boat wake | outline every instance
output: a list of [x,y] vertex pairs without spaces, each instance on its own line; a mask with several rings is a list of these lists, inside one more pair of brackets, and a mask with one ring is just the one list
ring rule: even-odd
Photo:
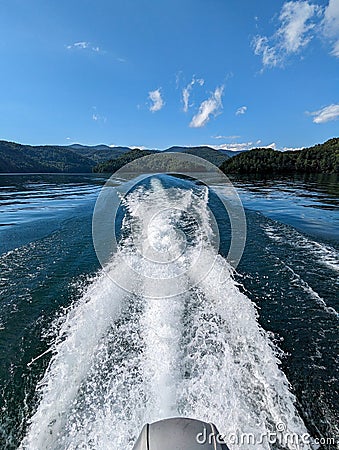
[[[283,435],[294,434],[300,436],[307,431],[295,407],[296,400],[284,374],[280,369],[276,350],[265,331],[258,324],[256,306],[240,290],[233,277],[233,270],[229,263],[213,250],[214,232],[208,206],[209,196],[206,188],[190,189],[178,187],[167,188],[155,177],[148,187],[138,187],[125,198],[120,242],[116,252],[95,279],[84,291],[81,298],[58,323],[58,329],[49,366],[38,387],[40,399],[21,445],[21,449],[131,449],[144,423],[172,416],[187,416],[215,423],[224,436],[251,434],[257,439],[277,430]],[[250,449],[253,445],[234,442],[231,449]],[[277,448],[295,449],[299,448],[294,442],[289,442]],[[275,448],[266,440],[259,444],[262,449]],[[134,270],[123,270],[126,266]]]

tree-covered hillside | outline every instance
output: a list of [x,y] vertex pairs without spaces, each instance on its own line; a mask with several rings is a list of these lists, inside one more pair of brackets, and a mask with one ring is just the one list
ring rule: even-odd
[[333,138],[323,144],[319,144],[315,146],[298,151],[290,151],[282,152],[264,148],[254,149],[237,155],[223,163],[220,168],[226,173],[253,174],[281,174],[304,173],[339,173],[339,138]]
[[154,151],[142,150],[138,149],[134,149],[114,159],[109,160],[98,164],[93,168],[93,172],[106,173],[113,173],[118,170],[125,165],[139,158],[155,153]]
[[191,148],[183,147],[172,147],[166,150],[166,152],[170,152],[190,154],[191,155],[200,157],[210,162],[218,167],[225,161],[230,157],[226,154],[207,146],[201,146],[199,147],[189,147]]
[[229,156],[221,153],[217,150],[207,147],[199,147],[195,148],[191,148],[187,150],[184,151],[184,153],[200,157],[204,159],[205,159],[213,164],[218,167],[225,161],[229,159]]
[[4,141],[0,141],[0,172],[11,173],[16,173],[39,172],[43,173],[54,172],[74,172],[76,173],[91,172],[95,162],[85,157],[79,155],[66,148],[55,146],[30,146]]
[[[90,147],[77,144],[69,147],[55,146],[29,146],[0,140],[0,172],[4,173],[47,172],[105,172],[112,173],[128,163],[143,156],[158,153],[152,150],[131,150],[127,147],[118,147],[111,148],[104,145]],[[189,154],[201,157],[220,167],[225,173],[272,174],[315,173],[339,173],[339,138],[333,138],[323,144],[297,151],[282,152],[271,149],[255,149],[248,151],[244,151],[231,158],[222,152],[208,147],[173,147],[162,153],[167,154],[169,152]],[[180,172],[185,171],[181,160],[174,155],[169,155],[167,159],[161,163],[168,165],[159,169],[165,171]],[[151,162],[148,171],[157,171],[156,163]],[[193,170],[204,170],[203,166],[197,163]]]
[[[147,172],[151,173],[162,172],[172,172],[181,173],[193,171],[196,172],[201,172],[205,171],[205,167],[204,163],[192,161],[187,162],[178,156],[174,153],[149,151],[135,149],[116,159],[99,164],[93,169],[96,172],[102,172],[113,173],[128,163],[135,162],[130,168],[133,172]],[[147,161],[138,166],[138,159],[144,156],[157,154],[155,153],[161,154],[163,158],[147,160]],[[180,152],[184,154],[188,152]]]
[[130,148],[126,147],[110,147],[105,145],[89,146],[85,146],[77,144],[74,144],[68,147],[71,151],[89,159],[94,162],[94,165],[103,162],[120,157],[131,150]]
[[0,172],[11,173],[44,172],[64,172],[68,173],[73,172],[92,172],[92,170],[98,163],[117,158],[131,150],[127,147],[111,147],[103,145],[93,146],[85,146],[78,144],[64,147],[60,146],[35,146],[23,145],[12,142],[0,141]]

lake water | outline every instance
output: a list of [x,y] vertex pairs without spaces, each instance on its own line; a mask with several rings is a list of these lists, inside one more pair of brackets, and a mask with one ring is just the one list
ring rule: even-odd
[[[173,415],[183,415],[214,422],[222,434],[252,433],[256,436],[280,429],[285,437],[310,433],[315,444],[319,440],[323,449],[336,449],[334,439],[338,439],[338,349],[339,193],[337,176],[325,176],[270,180],[238,178],[232,180],[245,207],[247,224],[247,240],[244,254],[235,273],[225,261],[230,242],[228,222],[220,202],[192,182],[164,176],[152,177],[128,197],[119,212],[119,251],[102,271],[93,246],[92,219],[94,206],[106,178],[99,175],[25,175],[0,175],[0,374],[1,400],[0,447],[38,449],[129,449],[144,423]],[[174,248],[181,252],[184,238],[186,253],[161,270],[161,282],[149,283],[137,272],[155,269],[140,257],[146,217],[155,206],[161,213],[151,225],[152,250],[165,253]],[[200,284],[194,281],[195,273],[185,269],[192,259],[205,268],[211,251],[208,241],[213,233],[208,217],[210,207],[220,231],[220,254],[213,267]],[[185,271],[182,281],[185,288],[172,298],[150,299],[150,292],[163,292],[166,279],[175,279],[184,267]],[[259,448],[296,448],[289,441],[277,445],[264,442]],[[135,278],[121,271],[127,261],[137,271]],[[126,291],[112,281],[116,276],[130,288]],[[253,445],[230,444],[231,449],[251,449]],[[214,190],[221,195],[225,187],[218,185]]]

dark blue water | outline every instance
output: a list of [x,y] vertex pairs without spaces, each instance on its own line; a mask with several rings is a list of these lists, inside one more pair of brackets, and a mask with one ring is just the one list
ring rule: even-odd
[[[322,448],[333,449],[337,446],[330,440],[338,437],[338,320],[339,222],[338,180],[334,177],[312,177],[308,179],[252,180],[233,180],[246,208],[247,228],[247,244],[235,278],[240,288],[258,308],[258,320],[280,354],[281,368],[287,377],[297,401],[296,407],[309,432],[314,438],[323,439]],[[51,356],[50,348],[58,335],[58,319],[61,324],[67,310],[81,298],[86,287],[91,285],[100,268],[92,243],[92,216],[94,204],[106,177],[87,175],[0,175],[0,361],[1,410],[0,448],[17,448],[26,433],[30,418],[37,409],[41,399],[37,386],[48,367]],[[216,218],[222,224],[224,212],[217,202],[209,201]],[[221,238],[220,254],[227,255],[229,238],[226,228]],[[173,177],[164,188],[183,189],[183,181],[178,182]],[[186,190],[192,189],[187,183]]]

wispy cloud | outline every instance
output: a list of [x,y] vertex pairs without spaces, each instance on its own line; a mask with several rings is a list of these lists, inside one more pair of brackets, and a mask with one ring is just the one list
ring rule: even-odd
[[183,76],[183,73],[180,69],[175,75],[175,83],[176,89],[179,89],[180,84],[182,76]]
[[299,151],[303,149],[305,147],[284,147],[278,150],[285,152],[286,151]]
[[222,97],[224,89],[224,85],[219,87],[217,87],[210,97],[210,98],[202,102],[200,106],[197,114],[191,119],[190,127],[195,128],[199,128],[205,126],[209,120],[212,114],[216,115],[222,107]]
[[325,10],[323,22],[322,23],[324,36],[328,38],[332,44],[332,49],[331,54],[336,57],[339,57],[339,0],[329,0],[329,3]]
[[127,59],[123,57],[117,56],[114,52],[108,51],[102,48],[87,41],[80,41],[72,44],[66,45],[66,49],[70,51],[83,51],[89,53],[93,52],[110,58],[114,61],[118,62],[119,63],[127,63]]
[[260,147],[261,148],[270,148],[277,149],[277,145],[274,142],[268,145],[260,145],[262,140],[258,140],[254,142],[250,141],[251,142],[236,143],[226,143],[217,145],[211,144],[206,144],[212,148],[219,150],[238,151],[242,151],[249,150],[251,149]]
[[144,146],[128,146],[129,148],[133,150],[134,149],[144,150],[148,150],[148,148]]
[[236,112],[235,114],[237,115],[241,115],[245,114],[248,108],[246,107],[248,106],[241,106],[243,107],[239,107]]
[[237,139],[241,137],[242,136],[236,135],[225,136],[223,135],[217,135],[215,136],[210,136],[214,139]]
[[313,29],[315,25],[309,21],[321,10],[318,6],[310,3],[307,1],[297,1],[295,2],[291,1],[284,4],[280,16],[280,20],[282,24],[277,33],[283,38],[281,44],[284,50],[288,53],[294,53],[299,51],[299,49],[307,45],[312,37],[308,32]]
[[264,67],[274,67],[278,64],[279,60],[277,53],[277,51],[274,47],[270,47],[268,42],[269,42],[267,37],[258,35],[253,39],[252,43],[255,55],[262,56],[262,62]]
[[94,106],[92,107],[93,111],[92,116],[92,120],[95,122],[100,122],[105,123],[107,122],[107,118],[106,117],[99,114],[96,106]]
[[92,45],[90,42],[84,41],[79,41],[81,42],[76,42],[65,47],[69,50],[75,49],[76,50],[88,50],[99,53],[100,51],[101,53],[101,49],[97,46]]
[[67,49],[85,49],[89,48],[89,42],[81,41],[83,42],[78,42],[71,44],[67,46]]
[[218,145],[209,145],[212,147],[218,150],[241,151],[244,150],[248,150],[252,148],[253,148],[254,144],[253,142],[245,142],[243,143],[226,143]]
[[307,113],[314,117],[312,122],[319,124],[339,119],[339,104],[331,104],[317,111],[316,111],[309,113]]
[[263,67],[270,68],[283,65],[287,58],[291,55],[296,54],[312,40],[312,31],[315,26],[313,19],[321,14],[321,9],[319,6],[312,4],[308,1],[299,0],[297,1],[289,1],[283,4],[279,17],[279,22],[280,26],[273,36],[270,37],[257,35],[252,42],[254,53],[262,58]]
[[182,97],[184,106],[183,107],[184,112],[187,112],[189,108],[189,99],[192,89],[195,84],[200,84],[198,85],[203,86],[204,84],[204,79],[197,79],[194,77],[193,77],[191,82],[182,90]]
[[182,94],[184,106],[183,107],[184,112],[187,112],[188,110],[189,103],[189,99],[191,87],[191,85],[189,85],[183,89]]
[[162,98],[161,92],[161,88],[159,88],[157,89],[149,92],[149,98],[153,103],[154,104],[150,105],[149,109],[151,112],[155,112],[160,110],[162,109],[164,105],[164,101]]
[[339,57],[339,38],[338,41],[333,45],[333,49],[331,53],[334,56]]

